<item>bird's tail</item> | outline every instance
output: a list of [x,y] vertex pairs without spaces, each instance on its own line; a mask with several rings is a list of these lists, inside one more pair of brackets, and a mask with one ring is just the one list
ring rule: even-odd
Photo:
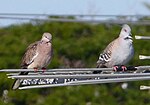
[[97,63],[96,68],[100,68],[101,66],[101,64],[99,63]]
[[14,90],[18,89],[20,85],[23,80],[21,79],[16,79],[13,84],[12,89]]
[[[13,84],[12,87],[13,91],[14,90],[18,89],[23,80],[24,79],[16,79]],[[27,75],[29,73],[27,72],[23,72],[19,73],[19,75]]]

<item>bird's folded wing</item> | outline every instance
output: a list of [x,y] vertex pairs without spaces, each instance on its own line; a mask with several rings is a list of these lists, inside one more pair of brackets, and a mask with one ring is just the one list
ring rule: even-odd
[[112,55],[112,51],[115,46],[115,45],[117,41],[117,39],[113,41],[105,48],[105,49],[100,55],[98,60],[97,63],[98,64],[104,64],[110,61]]
[[22,59],[21,66],[21,68],[27,68],[29,64],[30,66],[31,62],[32,64],[34,60],[38,54],[37,49],[37,47],[40,42],[38,40],[37,42],[30,44],[26,50],[26,51]]

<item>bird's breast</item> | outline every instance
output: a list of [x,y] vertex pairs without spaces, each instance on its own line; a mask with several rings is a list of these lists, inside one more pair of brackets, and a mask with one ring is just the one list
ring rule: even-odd
[[51,52],[52,47],[51,43],[41,43],[38,49],[37,50],[42,53],[47,53]]
[[118,49],[114,51],[113,55],[112,56],[112,60],[114,61],[114,65],[123,65],[127,64],[132,57],[133,57],[134,51],[133,46],[131,45],[126,45],[118,47]]

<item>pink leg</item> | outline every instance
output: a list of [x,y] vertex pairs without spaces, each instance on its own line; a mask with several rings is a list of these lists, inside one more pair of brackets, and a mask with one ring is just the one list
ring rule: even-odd
[[46,71],[46,68],[44,67],[42,67],[43,73]]
[[115,72],[118,71],[118,66],[114,66],[113,69]]
[[38,68],[36,67],[34,67],[34,72],[37,72],[38,70]]
[[123,71],[123,72],[127,70],[127,67],[123,65],[115,65],[113,68],[113,69],[115,72],[119,71]]
[[127,67],[123,65],[121,66],[122,70],[122,71],[126,71],[127,69]]

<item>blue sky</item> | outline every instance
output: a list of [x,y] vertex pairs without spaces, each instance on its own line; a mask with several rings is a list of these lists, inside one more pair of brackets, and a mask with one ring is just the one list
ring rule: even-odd
[[[135,15],[139,14],[146,15],[150,15],[150,10],[147,9],[143,4],[143,2],[147,2],[150,3],[150,0],[2,0],[0,4],[0,13],[25,13],[44,14],[90,14],[109,15]],[[3,25],[13,23],[19,23],[22,21],[18,20],[6,20],[0,19],[0,25]]]

